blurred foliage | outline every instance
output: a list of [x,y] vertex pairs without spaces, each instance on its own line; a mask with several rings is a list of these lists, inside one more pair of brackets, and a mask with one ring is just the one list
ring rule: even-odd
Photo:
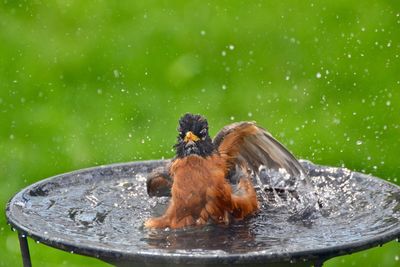
[[[34,0],[26,1],[3,0],[0,4],[0,174],[0,203],[3,208],[13,194],[31,183],[55,174],[100,164],[173,156],[171,148],[175,141],[177,120],[186,111],[203,114],[208,118],[213,135],[223,126],[233,121],[252,120],[267,128],[297,156],[325,165],[343,166],[372,174],[396,183],[400,173],[399,159],[400,49],[400,3],[396,1],[344,1],[220,1],[216,2],[192,1],[108,1],[104,0],[82,1],[67,0],[49,1]],[[325,266],[399,266],[399,244],[392,243],[386,246],[331,260]],[[43,266],[102,266],[98,260],[65,253],[41,245],[31,244],[33,264]],[[13,266],[21,262],[16,234],[10,231],[4,216],[0,216],[0,266]]]

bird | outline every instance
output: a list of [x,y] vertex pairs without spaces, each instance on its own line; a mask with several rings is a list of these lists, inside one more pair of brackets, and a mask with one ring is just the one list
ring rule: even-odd
[[200,226],[211,223],[229,225],[231,222],[241,220],[256,214],[260,207],[252,177],[260,172],[261,167],[276,170],[283,170],[294,178],[304,174],[304,169],[293,155],[267,131],[253,122],[246,121],[233,123],[222,128],[212,140],[209,134],[209,127],[207,119],[203,115],[186,113],[179,120],[177,141],[174,146],[176,153],[175,157],[165,166],[155,169],[147,179],[147,192],[150,197],[170,196],[169,204],[163,215],[147,219],[143,225],[147,228],[168,228],[175,229],[196,226]]

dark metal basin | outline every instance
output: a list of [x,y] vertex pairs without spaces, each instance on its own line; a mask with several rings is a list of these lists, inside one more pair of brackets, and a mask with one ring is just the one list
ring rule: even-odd
[[26,235],[44,244],[67,251],[97,258],[121,266],[167,266],[191,265],[196,266],[219,266],[225,264],[244,266],[255,266],[268,263],[272,266],[285,266],[290,262],[296,265],[322,264],[326,259],[379,245],[400,237],[400,191],[399,187],[380,179],[341,168],[318,166],[308,162],[302,162],[319,197],[322,206],[319,210],[303,211],[297,213],[282,201],[263,203],[261,210],[257,215],[229,226],[210,226],[180,230],[147,230],[142,227],[144,220],[162,212],[168,202],[168,198],[148,198],[145,188],[146,176],[152,169],[166,163],[163,161],[144,161],[103,166],[82,170],[60,175],[41,181],[26,188],[14,196],[7,205],[6,215],[9,222],[22,236]]

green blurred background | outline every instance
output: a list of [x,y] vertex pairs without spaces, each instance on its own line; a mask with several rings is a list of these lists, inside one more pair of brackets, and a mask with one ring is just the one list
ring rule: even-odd
[[[321,164],[346,167],[378,176],[399,184],[400,46],[400,1],[394,1],[196,1],[42,1],[38,0],[24,1],[2,0],[0,6],[0,205],[4,208],[9,198],[24,187],[46,177],[81,168],[109,163],[173,157],[171,147],[175,141],[177,120],[181,114],[188,111],[205,115],[209,120],[211,133],[215,134],[221,127],[233,121],[252,120],[267,128],[297,156]],[[325,266],[399,266],[400,244],[392,242],[381,247],[330,260]],[[98,260],[70,254],[30,242],[33,266],[108,266]],[[3,214],[0,218],[0,266],[17,266],[21,264],[17,235],[10,231]]]

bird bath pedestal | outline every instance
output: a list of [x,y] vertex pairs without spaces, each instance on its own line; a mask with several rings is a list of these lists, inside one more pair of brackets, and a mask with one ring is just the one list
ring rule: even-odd
[[24,266],[31,266],[27,237],[52,247],[73,253],[94,257],[118,266],[219,266],[224,265],[247,266],[285,266],[289,264],[300,266],[321,265],[326,259],[351,253],[386,243],[400,236],[400,187],[374,177],[340,168],[318,166],[308,162],[302,162],[320,199],[321,208],[315,211],[296,214],[279,201],[272,205],[264,203],[257,215],[229,226],[209,226],[176,230],[150,230],[143,228],[143,222],[149,217],[161,214],[168,202],[168,198],[149,198],[145,189],[146,177],[153,169],[167,163],[165,161],[145,161],[101,166],[63,174],[40,181],[20,191],[7,203],[6,214],[9,223],[18,233]]

